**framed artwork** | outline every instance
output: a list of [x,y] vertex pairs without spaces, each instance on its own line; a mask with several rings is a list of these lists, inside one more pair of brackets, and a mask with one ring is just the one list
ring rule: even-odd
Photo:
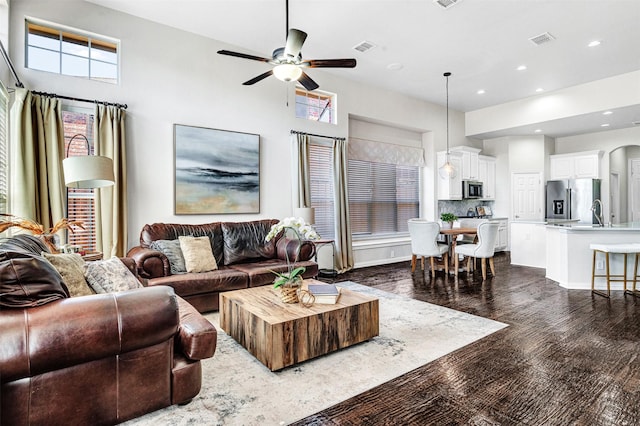
[[259,213],[260,200],[259,157],[259,135],[215,129],[174,124],[175,174],[175,214],[214,214]]

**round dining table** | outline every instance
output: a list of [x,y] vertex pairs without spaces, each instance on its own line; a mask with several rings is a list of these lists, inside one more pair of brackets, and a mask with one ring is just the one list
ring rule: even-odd
[[467,235],[477,235],[477,228],[465,227],[460,227],[456,228],[447,228],[449,229],[441,228],[439,232],[447,237],[447,243],[449,246],[449,254],[450,260],[449,264],[453,265],[456,244],[457,238],[460,235],[466,234]]

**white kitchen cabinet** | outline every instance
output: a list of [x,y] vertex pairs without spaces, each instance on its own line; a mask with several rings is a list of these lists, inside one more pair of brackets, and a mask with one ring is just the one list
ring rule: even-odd
[[498,219],[493,219],[493,221],[497,221],[499,224],[497,241],[496,239],[495,251],[505,251],[508,247],[508,219],[504,218]]
[[469,147],[463,146],[459,146],[450,149],[451,152],[458,152],[462,153],[462,167],[461,180],[479,180],[479,154],[481,150],[476,148]]
[[[438,183],[437,188],[439,200],[462,200],[462,180],[461,176],[462,160],[462,154],[458,152],[450,152],[449,159],[456,171],[456,175],[453,179],[444,178],[438,174]],[[437,164],[438,170],[446,162],[446,152],[437,152]]]
[[479,155],[478,160],[478,180],[483,183],[483,199],[488,199],[490,200],[495,199],[496,185],[495,179],[496,171],[496,158],[482,155]]
[[586,178],[600,178],[600,165],[603,151],[589,151],[585,152],[581,152],[553,155],[549,156],[550,162],[550,179],[554,180],[559,179]]

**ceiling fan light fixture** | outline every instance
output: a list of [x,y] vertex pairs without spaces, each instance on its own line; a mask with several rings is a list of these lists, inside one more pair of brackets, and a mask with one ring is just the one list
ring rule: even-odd
[[300,78],[302,74],[302,70],[297,65],[291,64],[281,64],[274,67],[273,72],[276,78],[282,81],[288,82],[289,81],[296,81]]

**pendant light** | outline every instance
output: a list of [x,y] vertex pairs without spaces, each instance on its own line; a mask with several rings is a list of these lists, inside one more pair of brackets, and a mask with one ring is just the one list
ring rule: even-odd
[[448,88],[449,76],[451,76],[451,72],[446,72],[443,74],[446,79],[446,146],[447,148],[445,156],[445,161],[444,165],[439,168],[439,175],[444,179],[451,179],[455,178],[456,174],[456,169],[450,161],[449,142],[449,90]]

